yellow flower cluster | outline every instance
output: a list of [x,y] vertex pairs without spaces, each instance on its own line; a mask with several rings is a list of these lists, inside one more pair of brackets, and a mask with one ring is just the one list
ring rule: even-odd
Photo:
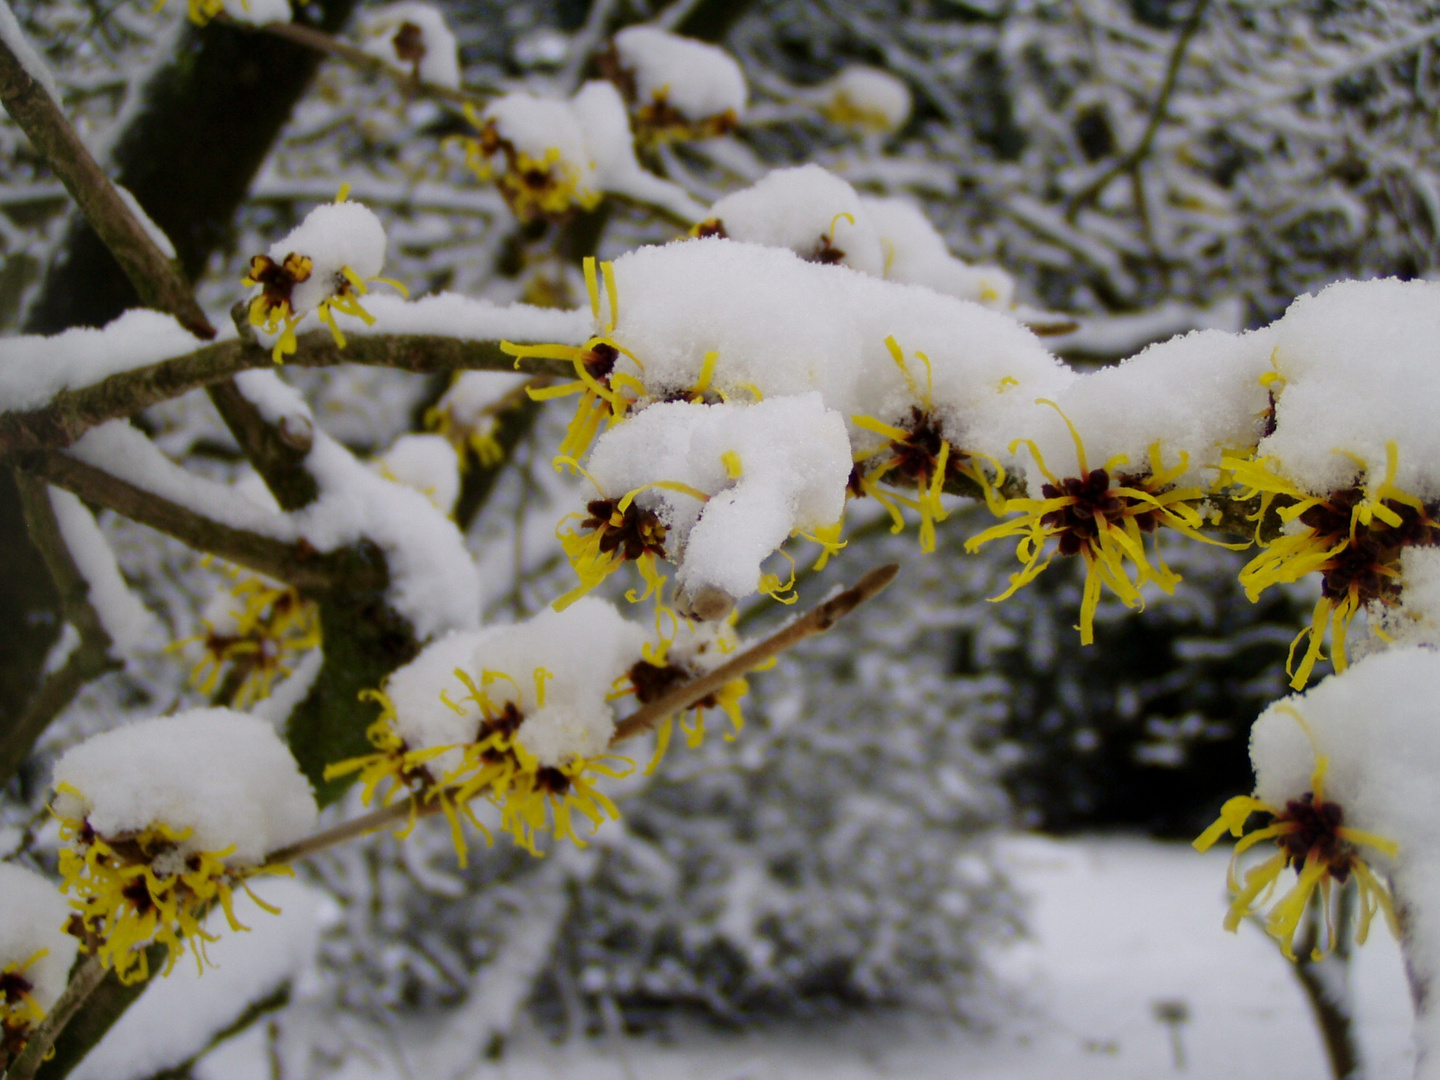
[[25,1045],[31,1029],[43,1019],[44,1011],[32,995],[34,985],[25,972],[48,954],[48,950],[42,949],[23,960],[0,967],[0,1070],[4,1069]]
[[[615,804],[593,784],[594,776],[622,777],[634,767],[626,758],[576,758],[557,766],[544,766],[516,737],[524,717],[512,700],[496,705],[487,690],[498,680],[519,687],[509,674],[484,669],[479,682],[460,668],[453,673],[467,691],[458,703],[442,690],[438,700],[458,715],[468,715],[461,703],[471,700],[482,713],[473,740],[412,750],[397,732],[395,706],[383,689],[362,695],[382,706],[381,716],[366,733],[378,752],[331,764],[324,773],[327,780],[359,773],[364,801],[368,804],[378,796],[384,806],[403,793],[415,797],[410,826],[424,806],[447,816],[460,865],[466,865],[468,849],[461,820],[467,821],[491,843],[490,833],[474,814],[471,801],[482,796],[501,810],[501,830],[510,833],[518,844],[538,857],[537,836],[551,828],[557,841],[567,839],[584,848],[585,842],[575,829],[575,813],[597,826],[607,817],[619,819]],[[533,673],[538,707],[544,708],[548,671],[537,667]],[[435,774],[430,764],[455,750],[459,762]]]
[[[559,147],[551,147],[539,158],[517,148],[514,143],[500,134],[496,122],[482,117],[469,105],[465,105],[466,116],[479,133],[477,137],[458,137],[465,153],[465,163],[479,180],[493,182],[512,211],[521,222],[562,219],[575,210],[593,210],[603,200],[603,193],[584,185],[582,171],[574,162],[566,160]],[[497,167],[497,158],[503,159],[503,167]]]
[[[233,913],[233,891],[254,869],[229,867],[224,860],[232,851],[187,851],[184,844],[190,834],[158,822],[137,833],[108,837],[98,834],[87,821],[61,816],[60,821],[62,890],[71,894],[86,946],[126,984],[145,980],[151,975],[145,947],[157,942],[168,948],[167,975],[191,941],[198,964],[203,970],[205,942],[216,940],[201,924],[211,907],[219,903],[232,929],[245,930]],[[79,793],[62,784],[59,791],[79,797]],[[264,910],[276,911],[249,893]]]
[[202,620],[206,633],[177,643],[171,648],[180,650],[198,642],[204,652],[191,671],[191,683],[204,694],[213,694],[224,675],[235,707],[243,708],[268,696],[277,678],[290,672],[292,659],[321,645],[321,630],[317,606],[290,587],[249,575],[227,591],[241,607],[229,612],[234,625]]

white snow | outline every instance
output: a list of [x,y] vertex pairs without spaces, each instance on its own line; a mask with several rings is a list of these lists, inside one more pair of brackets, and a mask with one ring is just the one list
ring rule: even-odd
[[[404,2],[388,4],[366,12],[361,32],[367,36],[365,51],[407,71],[418,67],[419,78],[425,82],[454,89],[460,88],[460,71],[458,42],[438,7],[418,0],[404,0]],[[417,46],[424,52],[416,65],[398,56],[396,37],[407,24],[419,31]]]
[[708,217],[720,220],[727,236],[735,240],[786,248],[806,259],[815,259],[821,252],[830,252],[828,260],[877,276],[885,275],[885,258],[879,237],[856,192],[847,182],[814,163],[798,167],[774,170],[754,185],[718,200],[711,208]]
[[743,111],[748,96],[744,76],[737,62],[724,49],[649,26],[637,25],[621,30],[613,40],[622,67],[633,73],[640,106],[662,99],[693,124],[732,111],[737,115]]
[[79,941],[63,931],[71,915],[69,903],[55,883],[17,864],[0,862],[0,949],[0,968],[24,964],[42,950],[46,953],[23,970],[23,977],[32,983],[32,995],[40,1008],[48,1010],[64,989],[78,948]]
[[[464,745],[476,741],[483,713],[455,672],[460,668],[483,690],[497,711],[512,702],[524,717],[517,739],[545,765],[558,765],[578,755],[591,756],[604,751],[613,732],[613,713],[606,699],[614,682],[639,658],[644,631],[619,616],[610,604],[584,597],[561,612],[546,609],[523,623],[442,637],[423,650],[415,660],[392,673],[384,688],[396,711],[395,729],[411,749]],[[458,765],[457,753],[439,756],[429,767],[437,775]],[[544,678],[544,707],[540,706],[536,671],[549,672]],[[452,708],[440,699],[443,692],[457,708]]]
[[0,0],[0,39],[14,55],[27,74],[39,84],[57,108],[62,105],[63,99],[58,84],[44,59],[30,43],[20,26],[7,0]]
[[448,514],[453,508],[460,489],[459,463],[454,449],[446,439],[439,435],[407,434],[399,437],[387,450],[372,461],[371,468],[384,478],[421,493],[441,512]]
[[818,392],[768,398],[756,404],[656,403],[600,437],[588,467],[606,497],[617,499],[631,491],[658,482],[680,483],[709,496],[703,504],[692,493],[656,486],[639,493],[635,505],[654,511],[667,527],[666,549],[679,565],[676,581],[691,595],[708,585],[735,599],[752,594],[758,586],[761,562],[796,532],[820,529],[841,519],[852,462],[843,417],[825,407]]
[[1398,451],[1397,485],[1408,493],[1430,500],[1440,495],[1440,427],[1434,423],[1434,402],[1440,399],[1440,282],[1385,280],[1340,282],[1296,300],[1274,327],[1275,367],[1285,384],[1277,388],[1276,431],[1261,444],[1260,452],[1278,458],[1281,474],[1319,495],[1353,483],[1361,461],[1365,464],[1367,488],[1373,491],[1384,478],[1387,442],[1395,441]]
[[192,352],[204,343],[180,326],[172,316],[145,309],[133,309],[120,315],[103,328],[74,328],[52,336],[23,335],[0,338],[0,409],[16,411],[40,408],[58,391],[92,385],[113,374]]
[[291,310],[294,315],[303,315],[316,309],[322,303],[351,287],[343,272],[347,269],[363,281],[379,276],[383,268],[386,246],[385,229],[373,211],[356,202],[325,203],[313,209],[297,227],[270,247],[269,258],[280,265],[291,252],[311,258],[313,264],[308,279],[295,284],[291,296]]
[[71,1074],[77,1080],[142,1080],[181,1065],[206,1049],[211,1039],[252,1007],[288,987],[292,998],[299,997],[319,980],[313,965],[322,926],[333,918],[334,902],[323,892],[291,879],[261,878],[249,886],[266,903],[281,910],[280,916],[265,911],[238,889],[234,903],[236,919],[249,930],[238,934],[230,929],[221,910],[211,911],[205,927],[219,939],[205,945],[210,963],[202,975],[194,963],[182,962],[166,977],[155,979]]
[[159,622],[130,589],[120,572],[116,559],[94,517],[77,496],[56,488],[49,488],[50,501],[67,548],[81,575],[89,586],[88,599],[110,639],[114,655],[123,659],[155,645],[162,634]]
[[122,185],[113,184],[117,193],[140,224],[147,235],[165,257],[172,260],[176,258],[176,251],[171,240],[148,215],[133,194]]
[[486,107],[482,118],[494,123],[497,135],[538,165],[552,157],[582,194],[595,190],[594,167],[579,123],[568,102],[537,97],[527,93],[513,92],[496,99]]
[[233,865],[258,865],[270,851],[302,838],[315,828],[316,806],[309,785],[273,727],[263,720],[228,709],[208,708],[136,722],[94,736],[66,751],[54,766],[55,808],[61,816],[87,820],[100,835],[113,836],[163,823],[177,830],[194,830],[181,846],[186,850],[218,852],[233,847],[227,861]]
[[909,117],[912,105],[911,93],[903,81],[886,71],[861,65],[846,68],[819,89],[830,116],[839,122],[857,125],[865,130],[897,131]]
[[894,281],[927,286],[941,293],[1002,309],[1012,306],[1015,288],[1014,278],[998,266],[968,264],[952,255],[943,237],[919,208],[906,199],[862,196],[860,201],[883,250],[883,276]]
[[238,21],[258,26],[273,22],[291,22],[293,15],[290,0],[224,0],[225,13]]
[[408,301],[394,295],[376,292],[366,297],[364,306],[376,320],[373,326],[346,328],[350,334],[421,334],[446,336],[472,341],[557,342],[582,345],[590,333],[590,319],[588,309],[562,310],[517,303],[505,305],[445,292]]

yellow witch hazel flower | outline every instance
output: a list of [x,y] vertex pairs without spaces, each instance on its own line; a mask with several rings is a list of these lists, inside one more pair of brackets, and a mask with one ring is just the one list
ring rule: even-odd
[[3,899],[3,916],[0,920],[0,1071],[4,1070],[23,1048],[34,1026],[40,1022],[64,989],[79,943],[63,930],[70,915],[68,903],[50,880],[14,863],[0,862],[0,895]]
[[[919,537],[922,552],[935,551],[935,524],[948,516],[939,499],[947,484],[964,483],[978,488],[995,514],[1003,513],[1006,507],[994,489],[1005,482],[1004,469],[996,462],[989,462],[997,474],[993,484],[978,456],[958,450],[946,436],[944,423],[937,414],[933,402],[933,370],[927,354],[917,351],[914,356],[925,366],[926,378],[923,394],[895,337],[886,337],[885,344],[915,400],[908,418],[895,426],[863,414],[851,417],[855,426],[889,440],[877,448],[857,454],[849,486],[851,495],[873,497],[885,507],[893,519],[892,533],[900,533],[905,526],[900,506],[916,511],[921,519]],[[917,495],[911,499],[882,489],[881,482],[894,482],[893,477],[914,483]]]
[[66,752],[55,767],[52,810],[60,822],[60,869],[83,944],[126,983],[144,980],[150,975],[146,947],[159,942],[168,948],[167,974],[189,944],[203,970],[204,942],[215,939],[201,927],[208,910],[219,904],[233,929],[243,929],[232,914],[233,891],[263,869],[267,853],[301,838],[312,831],[317,813],[311,788],[271,725],[263,720],[226,709],[202,709],[132,724],[98,735]]
[[576,380],[541,389],[529,389],[528,394],[534,400],[540,401],[580,394],[579,404],[559,449],[560,459],[578,459],[584,455],[600,431],[623,420],[634,402],[647,394],[644,385],[634,376],[614,370],[622,354],[643,371],[643,364],[629,351],[615,341],[613,335],[618,319],[618,297],[612,263],[600,263],[588,256],[582,263],[592,314],[597,324],[601,320],[600,278],[603,274],[609,316],[602,333],[592,338],[582,347],[557,344],[521,345],[501,341],[501,350],[517,359],[538,358],[570,361],[574,365]]
[[[618,683],[612,699],[633,695],[642,707],[660,699],[677,687],[690,682],[724,664],[737,649],[740,642],[733,627],[739,615],[733,612],[728,619],[703,622],[681,619],[657,604],[656,639],[645,644],[642,656]],[[690,721],[678,721],[690,749],[701,746],[706,732],[705,711],[718,708],[731,722],[732,730],[723,737],[733,742],[745,725],[740,703],[750,688],[744,677],[731,680],[693,705]],[[668,717],[657,727],[655,752],[643,775],[651,775],[663,760],[673,736],[676,717]],[[667,618],[670,622],[668,635],[661,631]]]
[[[1343,807],[1327,798],[1326,783],[1329,760],[1315,750],[1315,766],[1306,792],[1279,805],[1251,796],[1238,796],[1226,802],[1219,817],[1192,845],[1203,853],[1228,833],[1237,840],[1227,879],[1234,897],[1223,925],[1232,933],[1251,911],[1267,903],[1285,869],[1294,868],[1298,880],[1270,909],[1264,929],[1278,941],[1285,956],[1295,961],[1294,940],[1311,899],[1319,894],[1327,931],[1327,949],[1314,948],[1312,958],[1317,960],[1336,945],[1339,893],[1353,878],[1360,899],[1355,942],[1363,945],[1376,912],[1382,912],[1394,935],[1400,937],[1390,889],[1361,856],[1361,848],[1368,848],[1394,859],[1399,848],[1392,840],[1346,825]],[[1279,850],[1241,876],[1238,869],[1241,855],[1268,840]],[[1291,718],[1299,725],[1314,750],[1314,736],[1306,720],[1294,707],[1281,703],[1272,710]],[[1246,825],[1253,814],[1268,815],[1268,823],[1246,833]]]
[[382,704],[382,715],[369,732],[377,753],[333,764],[326,771],[326,779],[355,775],[364,783],[363,799],[388,804],[401,794],[413,795],[416,816],[426,807],[446,815],[461,865],[468,856],[463,824],[467,822],[490,842],[490,832],[474,808],[477,798],[492,803],[499,813],[499,828],[532,854],[540,855],[539,839],[545,832],[585,847],[576,816],[597,827],[607,818],[618,818],[618,808],[595,784],[596,778],[625,776],[634,765],[606,753],[615,728],[607,693],[639,655],[643,633],[601,601],[583,600],[562,613],[548,610],[522,624],[450,636],[428,646],[415,660],[391,674],[382,690],[365,695]]
[[[508,94],[489,104],[481,115],[467,104],[465,114],[480,134],[475,138],[461,138],[467,165],[481,181],[493,181],[517,218],[524,223],[541,219],[561,220],[577,209],[592,210],[599,204],[604,195],[595,185],[594,168],[584,134],[568,103],[516,92]],[[497,159],[503,159],[503,168],[497,166]]]
[[204,633],[170,645],[171,650],[201,653],[191,672],[191,682],[201,693],[214,694],[219,690],[223,699],[241,708],[268,697],[277,678],[290,673],[294,659],[322,644],[318,607],[293,588],[257,575],[241,576],[237,568],[229,572],[238,582],[214,597],[201,617]]
[[330,330],[337,345],[343,349],[347,341],[335,318],[337,312],[371,325],[375,320],[359,300],[368,293],[370,283],[383,282],[406,294],[403,284],[382,276],[387,237],[378,218],[365,206],[347,201],[348,185],[342,186],[335,202],[317,207],[267,254],[253,256],[242,284],[260,289],[249,301],[248,316],[251,326],[277,337],[272,349],[272,359],[278,364],[299,348],[295,329],[302,318],[313,311]]
[[[1017,498],[1004,501],[1003,512],[1020,512],[1022,516],[991,528],[965,542],[970,553],[992,540],[1019,535],[1016,553],[1024,568],[1010,577],[1010,586],[993,600],[1005,600],[1048,568],[1055,554],[1083,557],[1086,567],[1079,626],[1082,644],[1094,643],[1094,618],[1103,586],[1109,588],[1130,608],[1143,607],[1142,587],[1150,581],[1169,594],[1181,578],[1166,566],[1157,551],[1147,555],[1143,537],[1163,525],[1202,542],[1218,543],[1197,531],[1203,523],[1196,506],[1205,496],[1199,487],[1177,488],[1173,482],[1189,470],[1188,455],[1181,453],[1178,465],[1166,469],[1158,442],[1150,446],[1148,467],[1127,475],[1115,472],[1129,461],[1125,455],[1116,455],[1099,468],[1090,470],[1082,438],[1055,402],[1037,399],[1060,412],[1074,441],[1080,474],[1060,480],[1050,472],[1033,441],[1021,439],[1009,447],[1012,454],[1019,445],[1027,445],[1046,481],[1041,487],[1041,498]],[[1049,555],[1044,554],[1051,538],[1059,542]],[[1133,579],[1126,563],[1134,566]]]
[[[1253,520],[1261,522],[1278,502],[1278,516],[1289,528],[1270,542],[1261,541],[1263,550],[1240,572],[1239,580],[1252,602],[1273,585],[1296,582],[1313,571],[1321,574],[1321,592],[1310,621],[1292,643],[1287,669],[1295,689],[1303,688],[1320,658],[1326,630],[1330,630],[1333,666],[1338,673],[1346,669],[1346,632],[1356,612],[1371,602],[1393,606],[1400,597],[1399,564],[1404,549],[1440,543],[1440,525],[1423,502],[1394,485],[1399,453],[1393,440],[1386,445],[1386,472],[1373,492],[1368,491],[1369,464],[1356,458],[1357,474],[1352,485],[1318,497],[1282,476],[1280,463],[1269,457],[1230,456],[1222,459],[1222,468],[1242,490],[1239,498],[1260,500]],[[1297,665],[1295,655],[1301,640],[1309,642]]]

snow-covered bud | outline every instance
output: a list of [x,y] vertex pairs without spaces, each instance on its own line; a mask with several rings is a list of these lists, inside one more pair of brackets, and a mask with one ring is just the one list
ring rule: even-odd
[[834,123],[865,132],[893,132],[903,126],[910,115],[912,104],[910,91],[903,81],[885,71],[860,65],[848,67],[818,90],[824,114]]
[[416,80],[455,89],[460,87],[460,72],[458,44],[440,9],[420,0],[405,0],[367,11],[361,31],[365,38],[364,51],[410,72]]
[[467,108],[467,114],[480,133],[478,137],[465,139],[466,162],[481,180],[493,180],[513,212],[522,221],[563,218],[577,208],[587,210],[596,207],[603,196],[596,183],[592,159],[579,123],[568,103],[517,92],[496,99],[479,116]]
[[637,140],[643,145],[655,145],[669,141],[713,138],[735,130],[749,93],[739,64],[720,47],[676,35],[655,27],[639,25],[626,28],[615,35],[611,50],[602,57],[602,71],[617,85],[632,106]]

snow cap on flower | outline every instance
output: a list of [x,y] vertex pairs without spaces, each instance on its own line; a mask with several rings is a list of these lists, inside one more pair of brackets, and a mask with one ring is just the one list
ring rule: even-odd
[[855,65],[846,68],[819,89],[825,113],[833,122],[866,131],[888,132],[898,130],[909,119],[912,103],[910,91],[904,82],[888,72],[863,65]]
[[861,205],[879,239],[884,259],[883,276],[889,280],[926,286],[947,295],[1007,310],[1014,300],[1015,280],[999,266],[969,264],[951,254],[944,238],[920,209],[905,199],[860,196]]
[[1401,551],[1399,565],[1400,598],[1398,604],[1389,608],[1376,605],[1369,610],[1370,626],[1374,640],[1368,643],[1373,650],[1392,643],[1427,645],[1440,648],[1440,547],[1411,547]]
[[1031,402],[1011,436],[1032,439],[1052,474],[1062,478],[1078,475],[1077,448],[1066,419],[1083,441],[1091,470],[1123,455],[1127,460],[1110,471],[1131,474],[1147,471],[1149,449],[1158,443],[1166,468],[1178,465],[1183,454],[1189,465],[1175,481],[1182,486],[1212,483],[1223,452],[1248,451],[1262,437],[1270,402],[1269,391],[1261,380],[1269,371],[1274,338],[1269,330],[1232,334],[1219,330],[1202,330],[1154,344],[1121,364],[1086,373],[1049,397],[1063,410]]
[[351,286],[350,275],[366,280],[377,277],[383,269],[386,249],[386,235],[379,218],[368,208],[356,202],[345,201],[323,204],[313,209],[295,229],[271,246],[268,255],[273,264],[283,265],[292,253],[308,260],[310,264],[303,280],[297,277],[289,293],[291,312],[302,317],[336,294],[346,292]]
[[362,32],[366,37],[365,51],[391,64],[413,72],[421,81],[454,89],[460,87],[460,72],[458,44],[440,9],[434,5],[416,0],[403,0],[403,2],[387,4],[366,13]]
[[470,140],[467,161],[483,179],[493,177],[514,213],[523,220],[566,214],[576,206],[592,209],[601,199],[591,154],[578,121],[568,102],[537,97],[523,92],[511,92],[490,103],[479,117],[469,114],[482,131],[478,140]]
[[733,121],[744,109],[748,97],[745,79],[738,63],[721,48],[650,26],[638,25],[622,30],[612,39],[619,66],[633,82],[635,100],[642,109],[660,103],[679,114],[683,120],[695,125],[728,114]]
[[850,312],[831,275],[848,271],[805,263],[788,250],[719,239],[706,239],[640,248],[615,260],[613,269],[619,318],[612,333],[615,343],[634,355],[644,369],[622,354],[616,368],[642,380],[650,396],[658,398],[688,393],[697,388],[735,400],[795,394],[814,389],[848,395],[861,354]]
[[1339,282],[1296,300],[1273,327],[1276,403],[1274,432],[1261,444],[1260,454],[1275,458],[1283,475],[1309,492],[1322,495],[1353,483],[1359,462],[1365,463],[1368,488],[1372,491],[1384,480],[1388,441],[1396,443],[1398,467],[1392,483],[1404,492],[1427,501],[1440,498],[1440,426],[1435,423],[1434,401],[1440,400],[1440,282],[1384,280]]
[[[519,742],[546,766],[556,766],[576,757],[591,757],[604,752],[614,731],[613,713],[607,698],[616,679],[622,676],[640,655],[644,632],[602,601],[585,597],[560,612],[547,609],[523,623],[444,637],[424,649],[414,661],[394,671],[384,688],[394,710],[394,729],[411,751],[463,745],[476,741],[483,713],[457,670],[483,691],[496,711],[512,704],[524,720],[518,731]],[[436,776],[457,763],[458,753],[439,756],[428,769]]]
[[108,837],[139,833],[158,823],[186,835],[179,843],[183,851],[229,852],[225,862],[236,866],[259,865],[270,851],[298,840],[313,830],[317,811],[311,789],[282,740],[268,722],[230,709],[206,708],[133,723],[92,737],[67,751],[54,766],[55,810],[62,818],[87,821],[96,833]]
[[[24,979],[29,985],[28,993],[40,1010],[48,1010],[63,991],[78,948],[78,940],[64,931],[71,913],[70,906],[56,885],[38,874],[13,863],[0,863],[0,973],[10,972]],[[6,1004],[6,995],[0,991],[0,1009]]]
[[854,189],[845,181],[815,163],[798,167],[774,170],[752,186],[722,198],[711,207],[710,218],[730,239],[789,249],[807,261],[843,265],[877,276],[883,276],[885,262],[880,240]]
[[842,416],[826,408],[818,392],[768,398],[754,405],[672,402],[653,405],[601,436],[588,466],[604,497],[617,499],[640,488],[634,503],[654,512],[666,529],[666,553],[679,564],[677,583],[691,597],[710,589],[734,601],[758,590],[762,563],[793,534],[830,527],[841,518],[851,466],[850,447]]

